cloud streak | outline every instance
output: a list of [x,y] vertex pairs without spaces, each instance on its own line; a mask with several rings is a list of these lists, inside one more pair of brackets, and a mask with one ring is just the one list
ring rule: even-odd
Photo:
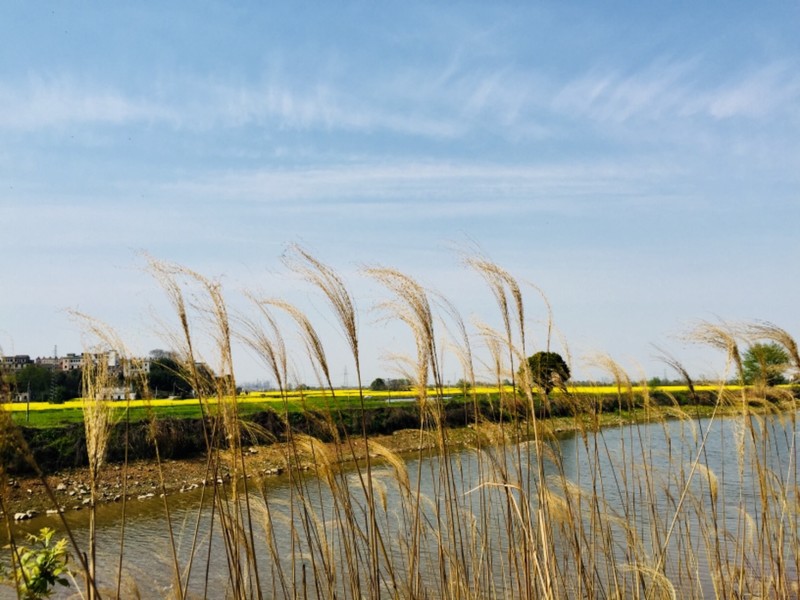
[[10,130],[33,130],[71,126],[155,123],[187,130],[257,126],[280,130],[386,133],[437,139],[457,139],[487,129],[503,137],[548,137],[556,131],[548,124],[554,114],[574,123],[585,121],[615,124],[703,118],[713,122],[736,119],[768,121],[797,116],[800,99],[800,72],[795,64],[784,62],[769,63],[745,72],[731,73],[723,81],[707,81],[699,58],[682,62],[656,61],[637,71],[593,68],[559,81],[535,71],[507,68],[466,71],[448,66],[443,72],[434,66],[390,74],[372,74],[363,82],[355,74],[332,81],[323,74],[311,74],[311,83],[301,82],[297,78],[273,74],[260,82],[239,82],[200,80],[153,84],[150,91],[135,97],[109,85],[67,77],[30,76],[24,84],[0,86],[0,128]]
[[553,99],[552,107],[561,113],[577,114],[596,121],[621,123],[633,120],[652,120],[703,117],[718,121],[728,119],[776,120],[787,115],[797,116],[800,97],[800,73],[796,67],[783,62],[765,65],[744,73],[734,74],[727,80],[717,84],[697,83],[704,78],[696,60],[681,63],[655,64],[627,76],[615,70],[589,73],[565,84]]
[[296,211],[298,203],[306,207],[313,205],[319,209],[349,210],[357,206],[382,207],[403,206],[407,209],[418,203],[425,204],[428,211],[431,203],[446,205],[441,214],[457,215],[462,214],[510,213],[522,209],[574,214],[591,208],[601,198],[616,204],[642,201],[658,183],[675,174],[669,167],[650,165],[640,162],[622,165],[618,163],[539,166],[512,166],[485,164],[400,162],[389,164],[338,165],[312,168],[243,170],[216,174],[165,184],[159,195],[196,201],[231,201],[284,206],[291,201]]
[[106,124],[117,125],[135,122],[168,120],[174,118],[174,114],[170,109],[151,100],[133,98],[111,87],[91,83],[81,84],[69,78],[53,78],[31,77],[26,84],[15,88],[8,85],[0,86],[0,128],[14,130],[36,130],[54,127]]

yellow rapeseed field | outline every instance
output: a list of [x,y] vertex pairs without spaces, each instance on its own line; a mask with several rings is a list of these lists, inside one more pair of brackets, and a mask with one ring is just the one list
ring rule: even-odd
[[[53,404],[46,402],[16,403],[4,403],[0,406],[5,410],[15,412],[28,410],[35,411],[63,409],[80,409],[83,405],[83,399],[75,399],[59,404]],[[184,406],[197,401],[196,399],[144,399],[140,400],[130,400],[108,401],[115,408],[169,407]],[[280,392],[254,392],[237,396],[237,403],[252,403],[283,402]],[[330,397],[330,393],[317,390],[311,390],[302,392],[288,392],[284,398],[292,403],[304,400],[312,404],[317,401]],[[403,391],[378,391],[364,390],[364,398],[377,399],[406,399],[413,400],[416,394],[415,390]],[[619,391],[616,385],[593,385],[591,386],[572,386],[568,388],[570,393],[582,394],[613,395]],[[359,389],[335,389],[336,396],[343,398],[358,398]],[[671,385],[654,388],[665,392],[676,393],[689,391],[687,386]],[[498,388],[491,386],[478,386],[473,391],[479,396],[498,393]],[[462,394],[462,389],[457,387],[443,388],[443,396],[453,396]],[[694,386],[696,391],[719,391],[719,386],[709,385]],[[203,401],[213,405],[218,403],[218,398],[208,398]],[[635,393],[642,393],[643,386],[634,386],[631,390]],[[738,390],[741,386],[729,385],[725,389]],[[503,391],[511,393],[512,387],[506,386]],[[562,393],[556,390],[555,394]]]

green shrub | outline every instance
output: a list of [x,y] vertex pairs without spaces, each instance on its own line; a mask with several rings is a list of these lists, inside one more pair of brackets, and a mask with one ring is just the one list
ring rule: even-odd
[[68,556],[66,548],[67,541],[63,538],[53,544],[50,543],[55,530],[45,527],[40,530],[39,534],[27,534],[32,547],[20,546],[16,548],[17,559],[15,565],[13,574],[0,570],[0,578],[16,584],[20,597],[26,600],[36,600],[50,596],[56,584],[69,586],[69,580],[64,576],[70,574],[67,568]]

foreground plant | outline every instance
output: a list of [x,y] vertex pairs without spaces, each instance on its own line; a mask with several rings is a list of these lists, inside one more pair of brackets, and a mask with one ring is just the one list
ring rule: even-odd
[[[401,374],[415,385],[416,421],[401,423],[416,430],[410,463],[370,436],[383,426],[363,400],[356,303],[337,273],[302,249],[294,246],[283,259],[292,271],[321,291],[349,346],[358,379],[358,402],[348,408],[333,383],[324,341],[308,315],[286,300],[247,293],[253,314],[229,314],[220,283],[175,265],[151,264],[177,312],[180,330],[169,338],[202,411],[207,458],[204,486],[189,512],[172,512],[167,500],[156,434],[151,437],[163,493],[165,553],[171,553],[173,577],[155,572],[149,597],[311,598],[637,598],[797,598],[800,538],[797,404],[793,389],[765,386],[696,390],[685,368],[668,354],[664,361],[686,381],[689,397],[639,386],[611,356],[599,355],[592,364],[613,381],[614,394],[568,385],[570,355],[553,377],[526,357],[555,355],[550,342],[553,326],[549,304],[538,288],[547,309],[545,344],[536,344],[527,323],[522,289],[510,272],[480,257],[466,263],[483,278],[500,309],[493,326],[476,319],[473,336],[452,303],[405,273],[377,266],[364,272],[388,292],[384,314],[409,328],[417,355],[401,360]],[[271,371],[279,390],[283,415],[251,423],[240,418],[231,341],[242,340]],[[730,368],[741,381],[744,363],[738,348],[765,340],[782,345],[794,367],[800,367],[796,343],[786,332],[768,324],[735,326],[701,323],[692,338],[724,351]],[[100,361],[87,382],[85,397],[98,403],[86,406],[88,464],[95,474],[102,467],[107,440],[102,399],[107,380]],[[294,364],[285,333],[296,331],[324,396],[318,404],[288,393]],[[471,411],[445,394],[442,372],[449,353],[455,353],[472,395]],[[281,479],[269,477],[248,445],[279,441]],[[477,397],[473,340],[496,384],[497,396]],[[94,563],[75,545],[74,560],[93,583]],[[199,354],[202,347],[217,353],[216,373]],[[11,538],[12,524],[0,493],[0,509]],[[97,532],[90,522],[88,548],[92,557]],[[122,347],[117,340],[97,335],[109,348]],[[124,568],[121,542],[117,564],[120,578]],[[565,425],[576,435],[561,438]],[[451,427],[469,427],[457,436]]]
[[0,564],[0,580],[7,581],[15,585],[21,598],[25,600],[35,600],[51,596],[55,585],[70,586],[67,577],[70,573],[67,566],[69,556],[67,550],[67,541],[64,537],[52,544],[52,538],[55,532],[53,529],[45,527],[40,530],[39,534],[29,534],[28,537],[31,547],[17,546],[14,550],[15,559],[13,573],[7,573]]

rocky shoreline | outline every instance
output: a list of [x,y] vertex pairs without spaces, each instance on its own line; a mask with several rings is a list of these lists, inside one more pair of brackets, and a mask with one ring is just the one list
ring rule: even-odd
[[[204,456],[161,461],[160,470],[156,460],[131,461],[126,468],[119,464],[109,464],[102,467],[97,486],[97,503],[120,502],[124,496],[129,501],[141,501],[189,491],[208,484],[212,475],[208,471],[208,462]],[[55,514],[59,511],[83,510],[91,504],[90,481],[88,467],[61,469],[41,479],[33,476],[10,478],[3,490],[3,506],[10,518],[21,521],[43,514]],[[245,448],[245,464],[249,476],[257,478],[282,475],[287,468],[285,447],[281,443]],[[370,438],[396,452],[404,454],[432,447],[431,441],[420,444],[420,430],[400,430],[390,435],[374,436]],[[467,431],[452,430],[451,441],[454,445],[464,445],[469,435]],[[216,475],[219,483],[231,481],[230,471],[223,459],[221,470]],[[355,459],[364,458],[363,441],[353,440]],[[300,468],[309,469],[311,464],[301,464]],[[57,502],[55,506],[47,487]]]

